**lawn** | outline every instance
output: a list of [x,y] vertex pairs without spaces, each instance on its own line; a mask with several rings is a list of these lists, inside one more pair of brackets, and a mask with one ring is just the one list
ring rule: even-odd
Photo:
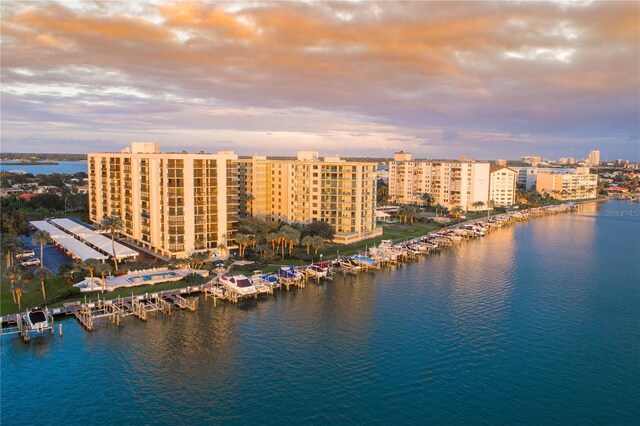
[[[17,304],[14,304],[9,281],[3,278],[0,283],[0,315],[6,315],[15,313],[26,310],[28,308],[40,305],[50,305],[56,301],[60,301],[71,296],[74,291],[72,286],[66,282],[65,278],[61,276],[56,276],[46,281],[45,288],[47,299],[43,301],[40,286],[39,280],[32,280],[28,282],[22,282],[22,286],[21,309],[19,309]],[[4,270],[4,261],[2,264]]]

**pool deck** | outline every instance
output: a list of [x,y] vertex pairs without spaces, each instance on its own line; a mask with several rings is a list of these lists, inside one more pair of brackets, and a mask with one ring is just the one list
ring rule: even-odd
[[[105,278],[105,291],[112,291],[119,288],[156,284],[171,281],[177,281],[190,274],[195,273],[204,277],[208,276],[208,271],[204,270],[195,270],[186,268],[171,270],[167,268],[152,268],[150,269],[142,270],[119,276],[110,276]],[[160,277],[157,279],[144,280],[136,281],[135,278],[153,275],[172,274],[176,275],[169,277]],[[102,280],[98,277],[94,277],[94,288],[97,290],[102,287]],[[90,283],[90,278],[88,277],[80,283],[75,284]],[[80,287],[82,291],[91,291],[91,287]]]

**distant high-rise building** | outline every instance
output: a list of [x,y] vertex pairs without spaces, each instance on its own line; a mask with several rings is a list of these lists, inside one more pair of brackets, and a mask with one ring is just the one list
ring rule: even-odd
[[596,166],[600,165],[600,151],[598,150],[594,150],[589,153],[589,155],[587,161],[587,165],[592,166]]
[[507,160],[503,159],[497,159],[493,162],[498,166],[506,166],[507,164]]
[[542,162],[542,158],[539,156],[523,156],[525,157],[521,157],[521,161],[525,163],[527,163],[534,167],[538,165],[538,164]]
[[392,201],[404,204],[426,204],[425,194],[429,194],[432,198],[432,204],[440,204],[447,208],[460,206],[467,210],[480,210],[472,204],[481,200],[486,207],[488,203],[489,187],[489,174],[490,164],[471,161],[455,161],[413,160],[411,154],[402,152],[394,154],[394,161],[390,162],[389,185],[389,194]]
[[577,162],[575,158],[568,157],[564,157],[559,159],[559,163],[563,165],[567,165],[574,164]]

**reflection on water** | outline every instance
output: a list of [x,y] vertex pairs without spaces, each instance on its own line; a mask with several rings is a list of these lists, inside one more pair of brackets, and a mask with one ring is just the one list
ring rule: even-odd
[[[354,277],[337,277],[335,281],[235,305],[200,300],[196,313],[178,312],[169,317],[158,316],[145,323],[128,318],[121,327],[106,325],[89,334],[72,321],[64,320],[64,337],[46,336],[26,345],[17,339],[2,340],[2,423],[11,425],[59,420],[69,423],[246,423],[248,418],[269,424],[297,422],[314,423],[602,423],[629,424],[640,415],[639,315],[640,283],[640,222],[637,216],[604,216],[603,208],[629,208],[615,203],[582,205],[577,213],[543,218],[496,231],[485,237],[414,263]],[[29,394],[29,411],[23,409]]]

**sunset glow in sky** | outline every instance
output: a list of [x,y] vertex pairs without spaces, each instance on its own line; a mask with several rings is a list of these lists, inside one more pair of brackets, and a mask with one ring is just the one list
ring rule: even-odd
[[422,157],[516,158],[523,155],[584,157],[590,149],[601,149],[603,158],[640,160],[640,2],[569,1],[559,2],[295,2],[249,3],[74,1],[47,2],[2,1],[2,16],[2,152],[77,152],[118,150],[136,140],[161,142],[163,150],[215,151],[230,148],[241,154],[292,154],[298,149],[314,149],[326,154],[385,157],[402,148]]

